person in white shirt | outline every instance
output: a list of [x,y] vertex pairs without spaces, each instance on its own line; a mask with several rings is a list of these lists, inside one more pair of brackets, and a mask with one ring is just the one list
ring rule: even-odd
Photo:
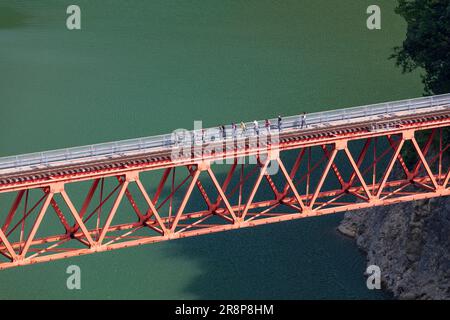
[[254,120],[254,129],[256,134],[259,135],[259,124],[257,120]]
[[306,112],[302,112],[304,113],[301,116],[301,127],[299,128],[303,129],[304,126],[306,128],[307,127],[306,116]]

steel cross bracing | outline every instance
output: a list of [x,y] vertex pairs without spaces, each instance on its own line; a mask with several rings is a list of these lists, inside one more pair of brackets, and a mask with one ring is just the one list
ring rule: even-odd
[[[261,137],[242,136],[228,143],[216,140],[213,152],[205,152],[205,145],[200,145],[200,151],[193,146],[188,155],[173,160],[166,149],[116,157],[33,167],[15,167],[0,172],[0,269],[161,241],[345,211],[450,195],[449,144],[448,138],[450,119],[449,102],[440,102],[413,112],[406,110],[383,115],[369,116],[311,124],[302,129],[292,126],[282,129],[277,136]],[[220,165],[217,160],[226,160]]]

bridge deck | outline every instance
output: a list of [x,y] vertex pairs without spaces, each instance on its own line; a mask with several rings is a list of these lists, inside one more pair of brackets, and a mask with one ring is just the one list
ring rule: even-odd
[[[242,133],[239,129],[233,139],[231,128],[227,128],[227,139],[217,139],[218,134],[217,129],[207,129],[207,134],[203,144],[199,132],[190,131],[188,136],[194,135],[195,145],[192,141],[177,143],[175,135],[168,135],[115,142],[4,158],[0,158],[0,190],[7,189],[12,185],[28,184],[33,182],[60,179],[72,175],[91,176],[97,172],[107,170],[125,170],[130,167],[160,167],[195,163],[204,158],[203,148],[217,151],[208,157],[212,160],[226,158],[228,153],[234,158],[236,154],[245,155],[254,154],[267,149],[267,143],[258,143],[258,136],[250,123],[246,133]],[[276,120],[272,120],[272,135],[278,139],[278,146],[281,150],[290,148],[292,144],[299,145],[323,144],[339,138],[356,139],[369,135],[373,136],[385,134],[389,131],[395,133],[407,127],[419,127],[426,128],[428,123],[433,126],[447,126],[450,121],[450,94],[445,95],[367,106],[311,114],[307,115],[308,127],[300,129],[300,116],[284,118],[281,132],[273,126]],[[186,148],[187,145],[198,146],[200,153],[193,149],[189,158],[174,160],[171,156],[175,148]],[[261,123],[259,137],[269,134]],[[218,149],[225,151],[218,153]]]
[[[197,145],[188,140],[180,141],[169,135],[116,142],[0,159],[0,190],[4,203],[10,202],[9,210],[4,210],[0,231],[0,270],[8,268],[122,248],[290,220],[450,195],[450,175],[448,160],[450,145],[445,137],[450,123],[450,95],[445,95],[307,115],[309,127],[301,129],[301,116],[286,117],[281,131],[274,127],[271,134],[262,125],[258,136],[251,126],[245,134],[238,132],[235,140],[229,127],[226,139],[221,138],[216,129],[208,130],[205,142]],[[222,168],[219,176],[213,172],[218,168],[207,163],[225,158],[232,160],[225,176]],[[165,168],[156,173],[159,183],[144,183],[142,172]],[[270,154],[270,158],[260,157],[259,163],[235,162],[239,157]],[[402,151],[406,143],[408,150],[413,166],[407,165]],[[276,153],[277,148],[281,151],[292,150],[288,158]],[[273,162],[278,163],[278,172],[269,172]],[[50,211],[60,223],[46,219]],[[323,157],[315,159],[311,156],[316,150]],[[422,133],[420,142],[413,136],[417,132]],[[353,147],[351,141],[356,141],[361,148]],[[345,172],[341,166],[345,160],[347,164]],[[182,157],[175,156],[183,149]],[[77,181],[91,182],[82,184]]]

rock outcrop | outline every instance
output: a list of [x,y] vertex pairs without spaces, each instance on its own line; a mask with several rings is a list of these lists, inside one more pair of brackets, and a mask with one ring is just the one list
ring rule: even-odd
[[450,299],[450,197],[443,197],[409,203],[403,203],[385,207],[379,207],[350,212],[346,213],[342,222],[338,229],[344,234],[355,238],[358,246],[367,253],[368,265],[376,265],[380,267],[383,287],[393,293],[394,297],[401,299]]

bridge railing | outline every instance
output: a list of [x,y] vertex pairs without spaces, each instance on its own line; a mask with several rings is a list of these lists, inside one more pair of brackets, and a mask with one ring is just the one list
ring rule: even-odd
[[[313,113],[307,115],[307,124],[318,124],[342,120],[349,120],[362,117],[373,116],[405,111],[412,111],[427,107],[450,104],[450,94],[445,94],[443,95],[433,96],[399,101],[384,103],[374,104],[360,107],[356,107]],[[299,121],[299,116],[291,116],[285,118],[285,122],[291,124]]]
[[[0,158],[0,170],[11,169],[34,166],[44,166],[52,163],[64,161],[74,161],[83,160],[87,158],[120,156],[132,152],[148,151],[158,148],[166,148],[171,146],[176,143],[172,134],[165,134],[156,136],[125,140],[113,142],[41,152]],[[450,94],[440,95],[392,102],[375,104],[357,107],[312,113],[307,114],[307,125],[325,124],[335,121],[350,120],[363,117],[382,115],[398,112],[407,111],[415,111],[423,108],[442,105],[450,105]],[[301,115],[297,115],[282,118],[282,131],[301,127]],[[246,136],[256,133],[252,122],[248,122]],[[208,132],[206,139],[211,138],[211,131],[217,137],[217,128],[204,129]],[[226,126],[226,137],[231,138],[233,134],[231,126]],[[190,131],[197,139],[204,133],[201,131]],[[265,121],[259,121],[260,132],[264,130]],[[273,127],[277,127],[277,119],[270,119]],[[239,135],[243,134],[239,128]]]

